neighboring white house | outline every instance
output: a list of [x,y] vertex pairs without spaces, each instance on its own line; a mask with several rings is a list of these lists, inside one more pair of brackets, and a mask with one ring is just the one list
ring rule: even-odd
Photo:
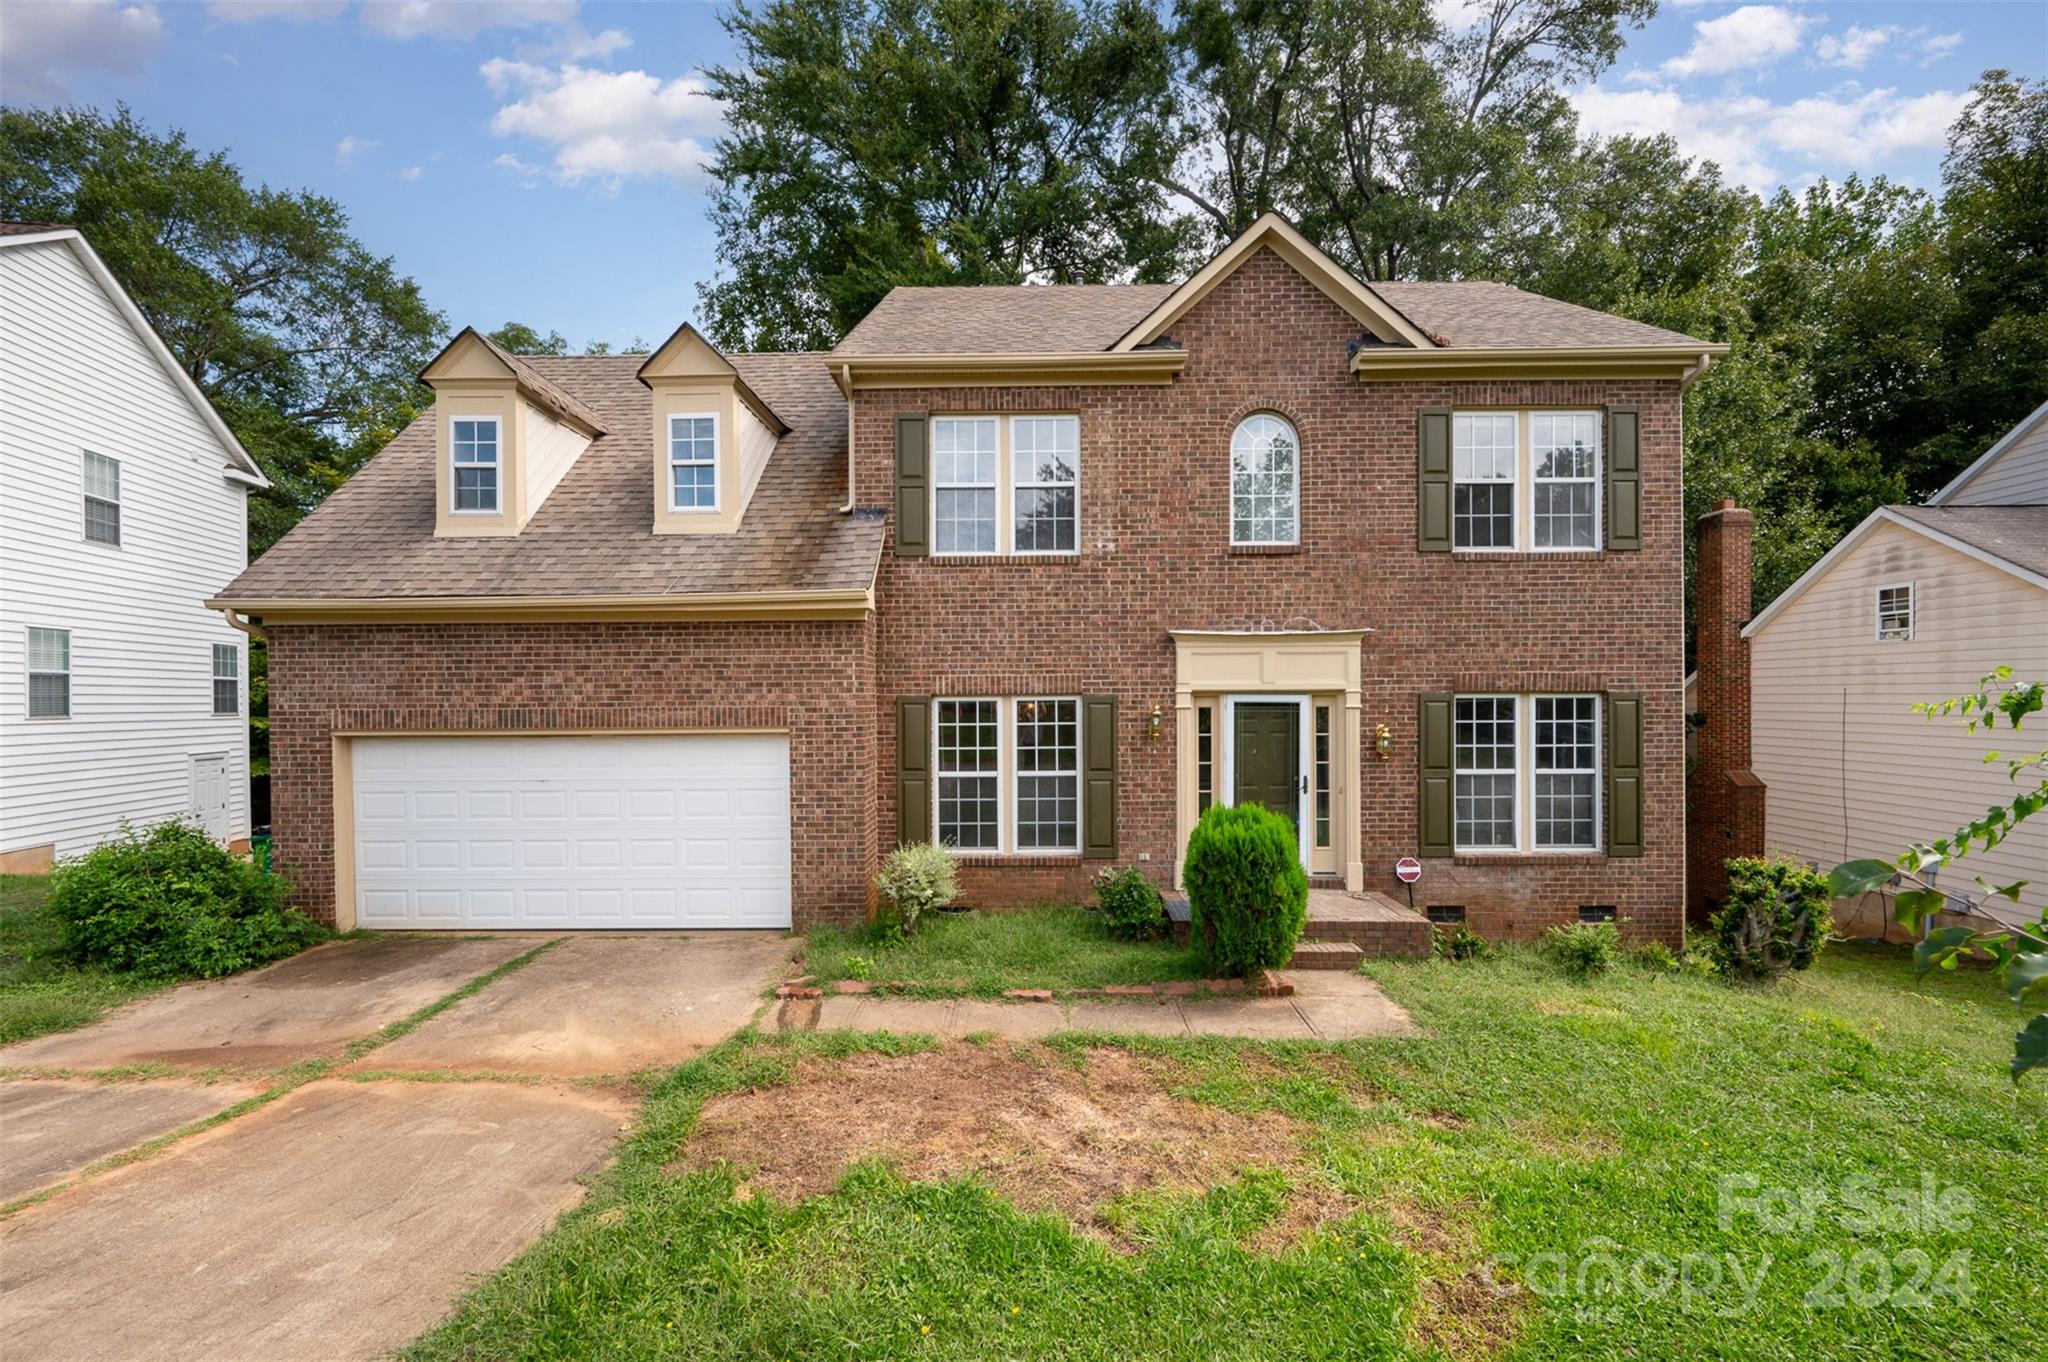
[[[1877,510],[1742,630],[1751,645],[1753,769],[1767,787],[1766,840],[1771,849],[1827,867],[1852,857],[1893,857],[1911,843],[1932,841],[2015,794],[2004,765],[1983,763],[1985,751],[2048,747],[2048,714],[2018,743],[2006,729],[1967,735],[1958,719],[1928,719],[1911,711],[1912,703],[1965,693],[1997,665],[2011,665],[2021,680],[2048,680],[2048,405],[2044,403],[1924,506],[1892,506]],[[1949,867],[1939,886],[1976,904],[1985,897],[1972,881],[2033,880],[2036,900],[2048,887],[2048,816],[2037,816],[1997,848]],[[2000,898],[1985,907],[2010,919],[2014,906]],[[1851,928],[1877,930],[1873,903],[1872,918]]]
[[247,637],[201,603],[246,567],[247,492],[269,484],[79,232],[63,227],[0,223],[0,871],[36,871],[113,835],[125,819],[140,825],[180,815],[195,817],[224,842],[249,838]]

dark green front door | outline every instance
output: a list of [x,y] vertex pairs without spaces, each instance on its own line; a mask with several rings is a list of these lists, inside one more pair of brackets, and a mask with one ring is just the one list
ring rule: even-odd
[[1302,772],[1300,766],[1300,710],[1296,704],[1240,703],[1234,706],[1233,801],[1238,804],[1255,802],[1287,817],[1292,824],[1298,816]]

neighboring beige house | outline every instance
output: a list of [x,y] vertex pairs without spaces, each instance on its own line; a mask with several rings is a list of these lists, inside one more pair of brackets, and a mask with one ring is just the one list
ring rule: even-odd
[[[2048,405],[2044,403],[1924,506],[1891,506],[1877,510],[1742,630],[1751,643],[1753,768],[1767,788],[1766,839],[1770,849],[1826,866],[1859,856],[1891,857],[1913,841],[1930,841],[2013,796],[2005,766],[1981,760],[1986,750],[2016,748],[2006,730],[1968,734],[1956,718],[1930,720],[1912,711],[1913,703],[1961,694],[2001,663],[2026,680],[2048,678]],[[1940,887],[1976,906],[1986,899],[1974,877],[1998,883],[2025,878],[2048,890],[2048,818],[2036,818],[1997,848],[1952,867]],[[1887,904],[1839,904],[1845,931],[1877,934]],[[1986,909],[2010,918],[2014,905],[1997,898]],[[2048,746],[2048,723],[2027,745]]]

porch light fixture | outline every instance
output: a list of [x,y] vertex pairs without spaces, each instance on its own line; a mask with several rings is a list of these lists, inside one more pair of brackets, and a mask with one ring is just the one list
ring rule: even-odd
[[1391,730],[1384,722],[1375,725],[1373,742],[1375,757],[1384,762],[1390,758],[1393,742]]
[[1148,741],[1156,742],[1162,733],[1163,725],[1163,708],[1156,703],[1151,711],[1148,721]]

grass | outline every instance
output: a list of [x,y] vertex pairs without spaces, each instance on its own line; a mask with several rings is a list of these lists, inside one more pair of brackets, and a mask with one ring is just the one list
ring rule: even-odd
[[47,906],[48,880],[47,876],[0,875],[0,1045],[89,1024],[115,1006],[156,991],[167,984],[72,964],[61,952],[62,926]]
[[929,915],[909,939],[892,942],[883,930],[817,928],[811,933],[804,957],[805,969],[825,985],[853,978],[909,982],[915,995],[997,997],[1006,989],[1048,989],[1059,992],[1116,985],[1137,985],[1208,977],[1194,950],[1170,943],[1121,941],[1108,936],[1098,915],[1078,907],[1060,906],[1026,911]]
[[[867,1048],[914,1054],[928,1039],[822,1033],[739,1037],[674,1071],[651,1091],[636,1129],[583,1205],[408,1350],[413,1359],[904,1357],[1388,1358],[1410,1356],[1549,1358],[1982,1358],[2048,1355],[2048,1324],[2037,1307],[2048,1264],[2047,1102],[2039,1084],[2015,1091],[2004,1071],[2018,1015],[1981,973],[1913,985],[1902,953],[1839,947],[1807,974],[1761,992],[1626,967],[1581,984],[1527,952],[1475,964],[1374,962],[1367,968],[1426,1028],[1423,1036],[1329,1046],[1099,1037],[1060,1040],[1035,1052],[1085,1065],[1098,1045],[1123,1044],[1171,1066],[1179,1094],[1223,1109],[1282,1111],[1305,1124],[1312,1160],[1360,1209],[1273,1256],[1246,1245],[1284,1194],[1259,1172],[1203,1195],[1161,1195],[1116,1212],[1138,1229],[1139,1250],[1122,1255],[1053,1218],[1022,1215],[976,1181],[910,1185],[876,1162],[855,1165],[833,1193],[790,1206],[749,1190],[743,1169],[664,1172],[708,1097],[788,1081],[800,1058],[830,1062]],[[1813,1214],[1766,1222],[1720,1191],[1731,1177],[1804,1196]],[[1893,1191],[1918,1197],[1931,1174],[1942,1216],[1914,1225],[1909,1204],[1862,1224],[1846,1199]],[[1968,1300],[1931,1292],[1923,1306],[1887,1294],[1912,1284],[1924,1253],[1930,1285],[1967,1279]],[[1830,1287],[1828,1258],[1862,1266]],[[1498,1298],[1481,1275],[1523,1290]]]

